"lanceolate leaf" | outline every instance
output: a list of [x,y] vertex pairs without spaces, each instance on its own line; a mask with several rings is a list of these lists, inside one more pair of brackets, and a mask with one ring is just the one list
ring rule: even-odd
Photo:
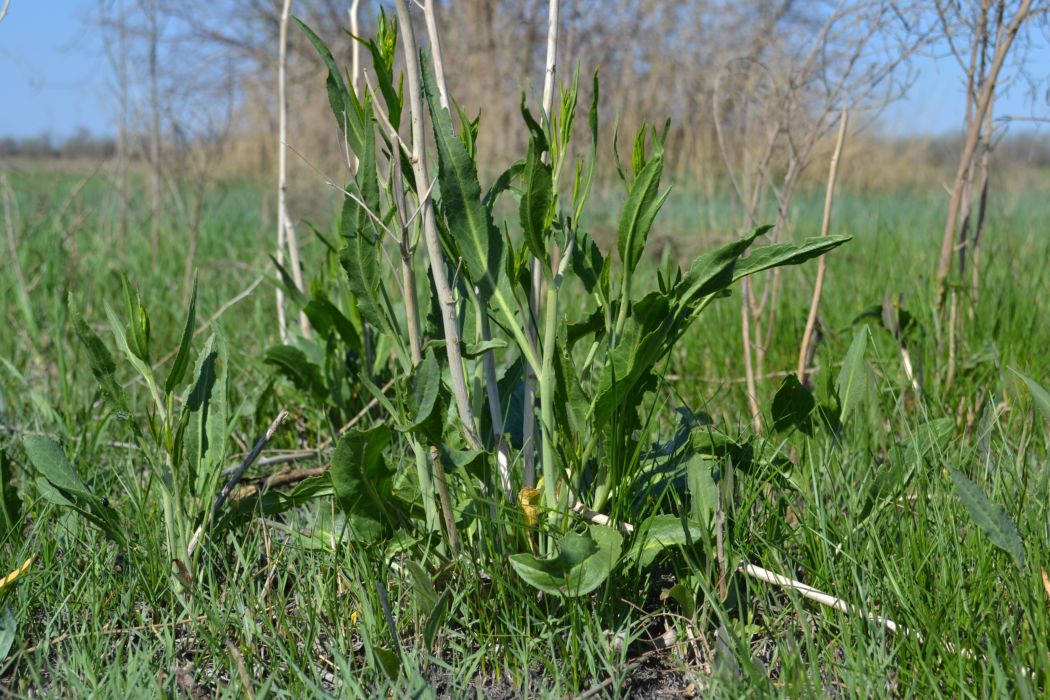
[[663,145],[657,141],[653,155],[637,175],[631,187],[619,224],[618,251],[626,272],[631,274],[639,262],[655,217],[669,194],[669,189],[661,195],[659,189],[663,166]]
[[537,139],[533,138],[529,142],[528,153],[523,174],[524,193],[520,202],[519,213],[525,241],[530,251],[537,259],[545,261],[549,258],[547,241],[553,197],[551,167],[541,160],[541,146]]
[[992,502],[977,485],[955,469],[949,469],[958,494],[971,517],[993,544],[1010,554],[1018,568],[1023,568],[1025,561],[1025,549],[1014,524],[1003,507]]
[[170,395],[182,380],[189,364],[190,349],[194,333],[196,305],[198,286],[197,278],[195,274],[187,315],[179,347],[165,383],[165,393]]
[[700,256],[694,261],[681,283],[678,297],[681,304],[689,304],[693,301],[721,291],[730,285],[734,279],[734,268],[740,257],[758,237],[769,231],[773,226],[764,226],[755,229],[751,234]]
[[635,304],[620,341],[612,350],[602,371],[591,407],[595,430],[601,429],[614,413],[631,396],[635,386],[665,354],[665,342],[676,328],[669,304],[662,295],[651,293]]
[[332,53],[322,39],[298,18],[293,18],[318,52],[328,71],[326,82],[330,105],[338,123],[340,130],[344,131],[347,142],[354,153],[360,157],[365,147],[366,132],[373,130],[370,121],[365,118],[355,95],[348,89]]
[[24,438],[23,443],[27,456],[38,474],[37,484],[41,494],[45,499],[57,505],[75,510],[103,531],[106,535],[119,544],[125,544],[125,537],[116,513],[103,499],[94,494],[82,480],[69,462],[60,445],[48,437],[31,435]]
[[102,340],[86,323],[75,306],[72,297],[69,298],[69,306],[74,325],[74,329],[78,337],[87,350],[92,373],[100,385],[104,396],[108,400],[112,407],[126,418],[130,413],[124,391],[115,378],[116,367],[112,357]]
[[849,236],[829,236],[810,237],[798,242],[783,242],[755,249],[747,258],[742,259],[735,269],[733,279],[735,281],[758,272],[777,267],[800,264],[825,253],[850,240]]
[[439,161],[438,172],[442,209],[458,254],[461,258],[471,281],[479,286],[483,295],[488,296],[498,283],[498,276],[502,268],[502,238],[493,223],[489,210],[483,205],[476,167],[463,144],[453,133],[450,113],[440,106],[432,64],[428,55],[424,55],[422,62],[423,86],[432,120]]
[[366,99],[364,109],[369,127],[362,135],[362,144],[355,181],[347,189],[356,195],[345,197],[340,222],[340,230],[344,245],[340,257],[362,316],[372,325],[389,333],[392,338],[401,338],[397,330],[384,284],[383,271],[385,263],[381,255],[380,230],[374,218],[380,216],[380,199],[375,151],[375,136],[372,127],[372,109],[370,101]]
[[836,390],[840,404],[841,418],[843,422],[847,417],[866,395],[869,383],[869,371],[864,357],[869,335],[868,326],[862,325],[856,329],[853,341],[848,351],[836,383]]
[[227,375],[228,355],[225,340],[221,333],[215,332],[209,338],[198,358],[193,385],[188,388],[184,401],[187,423],[183,434],[184,450],[190,469],[194,493],[208,498],[217,483],[219,474],[225,463],[227,435],[228,407],[228,392]]

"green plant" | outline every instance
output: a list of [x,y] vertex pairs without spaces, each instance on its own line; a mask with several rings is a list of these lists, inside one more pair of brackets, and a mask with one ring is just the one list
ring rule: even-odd
[[[527,551],[512,555],[513,568],[530,584],[566,595],[587,593],[601,583],[626,551],[641,565],[652,561],[654,549],[691,540],[693,525],[649,518],[662,493],[642,506],[634,496],[653,468],[642,444],[656,410],[650,397],[661,381],[661,367],[697,319],[738,280],[775,267],[799,264],[841,245],[847,237],[829,236],[750,249],[766,227],[699,257],[685,271],[672,265],[658,273],[656,289],[647,290],[643,263],[649,234],[669,191],[660,187],[664,163],[663,133],[645,126],[636,136],[630,162],[619,170],[627,193],[619,222],[616,264],[584,229],[597,149],[598,81],[595,75],[587,121],[590,138],[586,157],[573,157],[579,83],[574,77],[550,118],[536,119],[522,101],[522,116],[529,135],[527,153],[483,189],[478,176],[477,122],[455,108],[425,51],[418,54],[411,30],[403,21],[408,97],[393,74],[398,27],[381,16],[377,39],[369,42],[383,105],[349,90],[329,49],[307,26],[300,25],[327,65],[330,106],[358,167],[346,187],[341,225],[342,261],[361,316],[375,337],[385,339],[398,374],[391,399],[363,374],[358,379],[389,414],[389,423],[416,455],[415,483],[395,489],[395,471],[383,465],[382,452],[394,435],[387,426],[344,436],[337,448],[330,477],[358,535],[372,539],[410,522],[413,508],[400,494],[417,492],[427,528],[434,532],[441,512],[446,545],[456,551],[463,532],[475,539],[490,529],[513,550],[529,542],[510,509],[521,481],[519,451],[533,436],[514,437],[525,368],[537,376],[544,518],[536,523],[547,559]],[[694,433],[682,462],[701,456],[710,470],[751,449],[709,428]],[[622,551],[620,533],[595,523],[580,531],[574,512],[582,511],[642,525],[631,546]],[[428,115],[438,158],[436,183],[429,183],[422,125]],[[497,221],[500,199],[517,198],[517,221]],[[406,101],[414,122],[411,146],[397,134]],[[396,292],[383,282],[383,263],[400,257]],[[310,368],[289,358],[286,373],[307,376]],[[534,289],[529,260],[539,261],[541,289]],[[529,297],[539,291],[538,318],[528,318]],[[503,509],[493,531],[490,509]],[[568,293],[587,303],[565,304]]]
[[[165,379],[161,381],[151,357],[151,320],[137,289],[122,276],[123,294],[128,321],[125,326],[107,304],[106,311],[111,332],[123,357],[145,385],[152,403],[142,418],[135,414],[118,376],[117,365],[104,342],[77,311],[71,295],[68,301],[77,335],[88,354],[91,369],[107,407],[131,434],[147,468],[143,498],[155,488],[159,490],[163,513],[165,541],[169,560],[185,574],[194,570],[201,553],[191,545],[193,532],[208,528],[213,515],[211,506],[219,489],[220,474],[225,466],[229,428],[228,350],[221,331],[213,332],[199,353],[194,370],[189,374],[196,315],[197,286],[195,281],[179,345]],[[58,506],[77,511],[119,545],[134,554],[134,543],[127,539],[123,519],[106,498],[96,495],[81,479],[60,445],[49,437],[27,436],[23,442],[28,457],[37,474],[36,484],[43,497]],[[181,589],[180,578],[172,573],[176,591]]]

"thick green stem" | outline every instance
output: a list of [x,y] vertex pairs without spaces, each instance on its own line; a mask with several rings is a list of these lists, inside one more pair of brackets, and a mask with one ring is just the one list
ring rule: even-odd
[[414,455],[418,480],[424,508],[426,526],[428,531],[435,532],[440,531],[440,522],[436,502],[434,487],[426,448],[421,444],[413,440],[411,444]]
[[541,409],[542,461],[546,507],[551,508],[551,522],[556,523],[561,515],[557,511],[557,483],[558,475],[555,469],[555,443],[557,434],[554,428],[554,415],[555,387],[553,363],[554,359],[557,317],[558,295],[557,279],[547,290],[542,369],[538,379]]

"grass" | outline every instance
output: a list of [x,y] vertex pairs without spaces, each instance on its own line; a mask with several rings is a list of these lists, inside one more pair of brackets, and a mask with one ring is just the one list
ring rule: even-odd
[[[103,409],[64,303],[71,291],[92,324],[103,319],[102,300],[118,306],[120,270],[137,282],[152,316],[155,349],[176,348],[188,293],[183,286],[183,230],[170,221],[155,265],[148,248],[148,223],[136,196],[127,240],[117,240],[115,200],[101,175],[82,185],[76,175],[8,173],[17,201],[14,233],[33,320],[27,324],[10,259],[0,270],[5,332],[0,334],[0,444],[11,461],[21,515],[0,540],[0,561],[7,572],[34,555],[29,571],[0,592],[15,637],[3,665],[0,695],[242,697],[492,695],[570,696],[594,687],[601,696],[645,696],[692,686],[700,696],[1044,696],[1050,683],[1050,596],[1040,577],[1050,563],[1048,427],[1010,366],[1047,385],[1050,372],[1045,223],[1050,205],[1038,192],[1003,192],[992,198],[982,271],[982,296],[960,352],[960,373],[949,387],[929,290],[946,199],[938,190],[877,195],[846,192],[836,203],[835,228],[855,239],[831,256],[822,312],[827,330],[817,355],[816,397],[826,402],[861,311],[897,293],[923,332],[916,342],[927,380],[925,401],[909,392],[893,340],[874,318],[867,356],[873,387],[841,433],[788,431],[772,439],[794,466],[729,509],[726,534],[731,557],[789,575],[913,631],[889,636],[862,614],[842,614],[738,574],[723,601],[711,586],[712,556],[702,547],[641,573],[624,566],[598,591],[571,604],[537,596],[499,556],[439,569],[428,585],[413,576],[409,553],[330,543],[341,522],[326,498],[274,518],[256,517],[209,544],[196,577],[176,596],[155,500],[144,492],[144,465],[112,414]],[[219,319],[230,343],[236,452],[251,445],[280,407],[294,416],[270,447],[276,450],[315,445],[329,432],[325,416],[261,361],[275,337],[272,285],[266,281]],[[657,422],[651,438],[668,439],[678,405],[710,414],[723,431],[747,435],[749,424],[740,367],[739,309],[732,298],[714,304],[671,359],[665,384],[651,397]],[[261,191],[237,184],[208,206],[197,256],[201,282],[198,319],[206,319],[266,270],[271,226],[262,218]],[[138,555],[133,561],[82,519],[41,499],[20,447],[21,433],[43,433],[60,439],[83,478],[119,510]],[[715,240],[729,239],[732,211],[697,200],[685,182],[673,195],[654,232],[685,260]],[[766,371],[792,370],[809,296],[808,267],[786,269]],[[957,493],[949,470],[964,473],[1005,510],[1024,544],[1026,562],[1019,568],[973,521]],[[659,595],[678,581],[696,605],[695,641],[644,658],[648,638],[673,628],[684,634],[683,605]],[[806,193],[793,213],[798,232],[815,231],[819,222],[821,193]],[[436,603],[449,609],[430,651],[423,642]],[[781,379],[767,378],[760,387],[766,412]],[[590,222],[598,235],[615,227],[615,214]],[[146,390],[131,383],[132,406],[145,406]],[[386,663],[401,650],[401,671],[388,675]],[[393,460],[399,471],[413,468],[395,446]],[[319,260],[323,247],[311,240],[305,256]]]

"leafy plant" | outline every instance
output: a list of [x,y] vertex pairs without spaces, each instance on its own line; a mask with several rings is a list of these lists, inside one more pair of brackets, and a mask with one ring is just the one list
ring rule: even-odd
[[[214,331],[200,350],[193,372],[189,373],[196,314],[197,285],[195,280],[179,345],[167,374],[162,383],[151,358],[151,320],[137,290],[126,277],[122,278],[127,324],[123,324],[109,306],[105,307],[111,331],[122,356],[146,386],[152,403],[141,420],[132,412],[128,398],[117,376],[117,365],[105,343],[76,310],[73,298],[69,298],[76,334],[87,351],[91,368],[105,402],[130,432],[148,468],[145,494],[156,484],[160,492],[164,521],[163,530],[170,561],[184,572],[191,572],[199,556],[188,547],[193,533],[210,525],[212,504],[219,489],[219,477],[226,463],[230,416],[229,405],[228,351],[221,331]],[[134,553],[134,543],[128,540],[122,517],[104,497],[96,495],[81,479],[57,442],[45,437],[27,436],[23,442],[29,460],[36,472],[36,486],[43,497],[56,505],[77,511],[119,545]],[[176,589],[182,587],[174,571],[171,576]]]
[[[477,123],[455,108],[426,53],[417,54],[412,32],[405,30],[407,96],[393,66],[399,28],[381,16],[377,40],[367,42],[375,66],[378,92],[359,96],[349,89],[329,50],[315,33],[299,23],[328,69],[328,92],[335,120],[359,166],[347,186],[340,227],[341,259],[361,322],[358,332],[389,348],[393,393],[388,397],[364,373],[355,376],[390,416],[386,426],[353,432],[339,441],[330,478],[356,533],[384,538],[411,524],[413,512],[424,512],[425,531],[437,532],[440,512],[447,546],[455,550],[460,533],[476,538],[492,530],[518,547],[531,546],[529,532],[510,527],[515,518],[490,519],[497,502],[508,514],[519,487],[534,488],[517,469],[528,443],[539,443],[543,518],[536,522],[545,558],[532,553],[511,554],[510,564],[527,583],[550,593],[580,596],[601,584],[622,557],[622,537],[614,528],[593,524],[582,527],[571,513],[587,504],[596,513],[641,523],[624,559],[646,566],[664,549],[700,539],[701,526],[670,514],[649,516],[663,494],[640,506],[636,497],[640,485],[652,481],[668,459],[645,455],[638,438],[650,430],[652,399],[669,356],[704,311],[742,278],[777,267],[802,263],[845,243],[847,237],[827,236],[751,249],[767,226],[701,256],[685,269],[669,266],[649,289],[644,264],[648,238],[670,191],[660,186],[665,163],[664,132],[646,126],[636,135],[629,167],[620,171],[627,191],[619,222],[615,261],[604,253],[584,227],[598,143],[597,75],[587,116],[590,156],[572,156],[580,81],[575,76],[550,113],[535,118],[523,100],[522,115],[528,135],[528,151],[485,188],[478,177]],[[755,452],[713,430],[686,432],[686,442],[674,450],[673,471],[699,456],[708,472],[749,465]],[[283,348],[269,356],[297,385],[318,398],[324,394],[319,362]],[[386,445],[407,443],[415,457],[415,480],[397,492],[418,494],[417,508],[393,495],[398,473],[382,456]],[[410,147],[396,132],[406,104],[417,121],[428,117],[437,154],[437,181],[429,185],[422,132],[416,130]],[[525,370],[537,377],[539,435],[517,434]],[[846,413],[860,397],[862,343],[839,393]],[[808,414],[801,395],[776,408],[788,425],[801,424]],[[499,201],[508,195],[517,199],[516,219],[498,221]],[[384,262],[401,258],[401,267],[382,275]],[[529,317],[530,299],[538,299],[537,317]],[[568,291],[587,302],[566,304]],[[540,271],[536,279],[529,273],[532,259]],[[694,473],[690,484],[699,489],[703,480]]]

